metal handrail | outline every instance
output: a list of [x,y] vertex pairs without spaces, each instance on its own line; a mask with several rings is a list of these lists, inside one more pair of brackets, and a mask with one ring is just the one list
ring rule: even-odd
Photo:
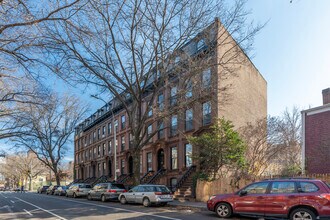
[[158,170],[156,174],[154,174],[152,178],[146,183],[149,184],[150,184],[154,182],[157,178],[163,174],[165,174],[163,173],[167,170],[163,168],[162,168]]
[[191,174],[196,168],[196,166],[194,165],[190,167],[189,168],[180,179],[177,183],[175,187],[174,186],[174,191],[182,186],[184,182]]

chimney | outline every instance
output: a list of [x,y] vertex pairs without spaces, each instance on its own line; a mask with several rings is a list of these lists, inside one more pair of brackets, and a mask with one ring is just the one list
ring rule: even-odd
[[323,105],[328,104],[330,103],[330,88],[328,88],[323,90],[322,89],[323,101]]

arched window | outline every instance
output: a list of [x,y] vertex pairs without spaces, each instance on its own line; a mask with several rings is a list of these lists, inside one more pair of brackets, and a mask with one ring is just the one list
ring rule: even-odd
[[204,39],[200,39],[197,44],[197,50],[198,50],[202,49],[205,45],[205,40]]

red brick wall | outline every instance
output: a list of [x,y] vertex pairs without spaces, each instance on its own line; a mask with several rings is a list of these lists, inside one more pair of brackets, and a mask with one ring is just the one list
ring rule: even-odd
[[306,169],[308,173],[317,173],[319,174],[330,173],[330,111],[326,111],[328,112],[324,112],[312,115],[306,116],[305,127],[305,138],[306,160]]

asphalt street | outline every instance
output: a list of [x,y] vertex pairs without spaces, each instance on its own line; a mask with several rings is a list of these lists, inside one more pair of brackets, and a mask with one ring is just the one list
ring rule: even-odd
[[[99,220],[103,219],[112,220],[120,219],[131,220],[180,220],[190,220],[219,219],[214,213],[206,211],[183,209],[168,206],[164,207],[153,206],[147,208],[137,204],[131,204],[123,205],[118,202],[111,202],[89,201],[84,198],[78,198],[78,199],[47,195],[43,194],[31,193],[0,192],[0,219],[7,220],[30,219],[45,219],[49,220],[58,219],[64,220],[69,219],[82,219],[91,220],[95,219]],[[234,220],[242,219],[246,220],[249,218],[231,218]]]

